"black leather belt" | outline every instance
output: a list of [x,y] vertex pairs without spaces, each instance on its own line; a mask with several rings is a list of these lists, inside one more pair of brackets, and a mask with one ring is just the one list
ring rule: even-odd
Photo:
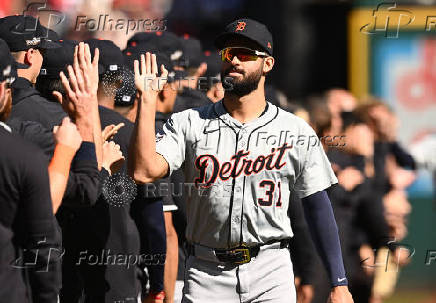
[[[290,239],[283,239],[281,240],[274,240],[266,243],[253,246],[250,247],[245,245],[244,244],[238,247],[226,250],[224,249],[212,249],[214,252],[216,257],[220,262],[233,264],[237,265],[244,264],[250,262],[252,258],[257,256],[260,250],[261,246],[274,244],[280,242],[280,249],[288,247]],[[195,256],[195,249],[194,245],[187,243],[187,251],[189,255]]]

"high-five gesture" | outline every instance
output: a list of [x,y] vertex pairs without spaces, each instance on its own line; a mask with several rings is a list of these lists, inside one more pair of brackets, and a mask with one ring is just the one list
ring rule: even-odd
[[137,116],[135,123],[135,128],[130,142],[129,155],[129,173],[137,183],[148,183],[167,174],[169,167],[165,159],[160,155],[156,153],[155,130],[155,116],[157,96],[167,81],[168,72],[162,64],[161,67],[161,76],[158,78],[158,68],[156,56],[148,52],[144,55],[141,55],[140,62],[136,59],[134,63],[135,85],[138,91],[139,98]]
[[81,42],[75,50],[75,52],[78,52],[78,56],[75,56],[74,64],[76,69],[78,65],[84,74],[85,82],[87,82],[89,86],[89,89],[92,94],[96,96],[97,95],[99,79],[98,67],[99,55],[99,49],[97,48],[95,49],[94,56],[93,60],[91,62],[91,54],[90,49],[88,44]]
[[73,66],[67,66],[69,79],[61,71],[60,78],[66,93],[66,98],[62,98],[61,94],[55,91],[53,94],[62,105],[64,109],[75,123],[84,141],[87,141],[95,143],[97,161],[99,169],[101,168],[102,154],[102,134],[98,109],[98,102],[97,95],[99,80],[98,70],[99,50],[95,48],[94,58],[91,62],[91,55],[89,45],[82,42],[75,48]]
[[162,64],[160,68],[161,74],[158,78],[158,67],[156,57],[157,56],[148,52],[146,54],[142,54],[140,58],[140,63],[137,59],[134,62],[135,85],[137,89],[142,101],[147,102],[155,102],[158,94],[163,88],[163,87],[167,81],[168,72]]
[[67,98],[64,99],[59,92],[53,92],[54,95],[62,105],[65,110],[73,120],[90,114],[91,112],[90,108],[95,107],[97,103],[98,77],[98,66],[99,52],[97,48],[95,51],[94,59],[91,63],[91,56],[89,46],[81,42],[75,49],[73,66],[67,66],[69,78],[68,80],[63,72],[60,73],[60,77],[65,90]]

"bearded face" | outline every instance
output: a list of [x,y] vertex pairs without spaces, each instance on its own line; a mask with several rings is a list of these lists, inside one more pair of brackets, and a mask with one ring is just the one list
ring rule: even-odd
[[235,95],[241,97],[249,94],[258,88],[258,85],[263,73],[262,69],[263,65],[263,59],[261,59],[257,67],[253,70],[249,70],[233,65],[231,65],[223,70],[221,73],[221,79],[225,79],[226,84],[226,93]]

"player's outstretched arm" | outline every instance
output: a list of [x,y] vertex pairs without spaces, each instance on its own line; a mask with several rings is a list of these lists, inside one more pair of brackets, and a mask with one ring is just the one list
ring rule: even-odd
[[345,273],[342,256],[338,230],[329,198],[325,191],[319,191],[302,199],[306,218],[312,237],[324,264],[329,274],[332,288],[328,302],[331,303],[353,303],[352,297],[347,287],[348,283]]
[[137,183],[148,183],[164,176],[168,173],[169,167],[167,162],[161,155],[156,153],[155,130],[155,122],[156,102],[158,94],[162,89],[167,79],[168,72],[162,64],[161,69],[161,76],[157,77],[158,71],[156,56],[147,52],[145,55],[141,54],[140,62],[134,60],[135,85],[138,91],[138,110],[134,129],[130,143],[129,154],[129,173]]

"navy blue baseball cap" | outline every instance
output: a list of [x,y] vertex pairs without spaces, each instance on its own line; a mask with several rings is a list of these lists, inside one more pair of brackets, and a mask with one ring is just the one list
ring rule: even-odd
[[99,75],[109,71],[116,71],[121,69],[125,65],[125,61],[122,53],[119,47],[109,40],[89,39],[83,42],[89,44],[91,55],[93,58],[96,47],[99,49]]
[[128,40],[127,44],[127,48],[134,47],[139,47],[143,49],[152,50],[157,50],[166,54],[175,66],[184,61],[183,54],[183,47],[181,39],[175,34],[171,32],[165,31],[163,32],[145,32],[137,33]]
[[43,61],[39,76],[43,77],[54,78],[59,78],[59,74],[62,70],[66,76],[68,75],[67,68],[68,65],[73,65],[74,61],[74,54],[75,46],[78,45],[78,42],[74,40],[58,40],[58,42],[61,47],[57,49],[47,49],[43,54]]
[[220,50],[224,48],[226,43],[230,38],[239,37],[243,37],[248,39],[256,43],[266,52],[271,56],[273,55],[273,38],[271,33],[265,25],[257,21],[246,18],[242,18],[234,21],[225,27],[225,30],[216,38],[215,42],[215,46]]
[[12,52],[29,50],[30,48],[43,49],[60,48],[59,44],[51,40],[49,37],[54,37],[54,34],[48,35],[47,34],[48,29],[42,26],[39,22],[39,20],[31,16],[17,15],[13,16],[8,16],[0,19],[0,36],[8,45]]

